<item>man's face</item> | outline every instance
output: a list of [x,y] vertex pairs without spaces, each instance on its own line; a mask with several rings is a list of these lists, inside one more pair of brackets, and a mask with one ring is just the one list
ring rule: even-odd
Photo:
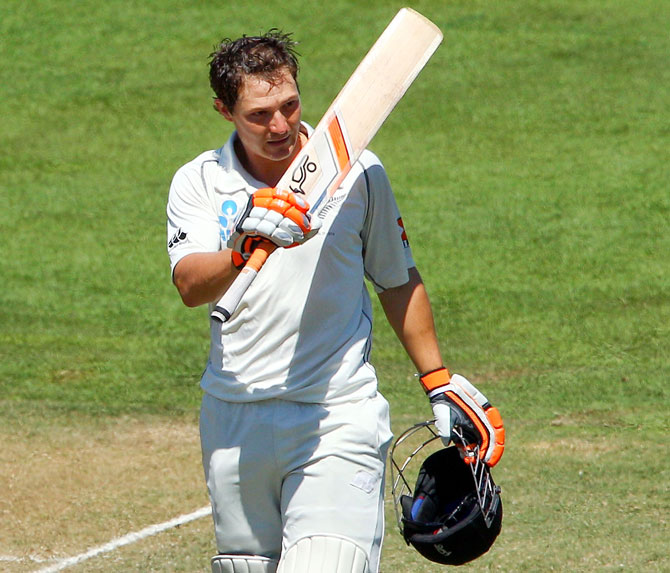
[[299,136],[301,112],[300,96],[295,81],[288,70],[284,70],[276,79],[270,81],[259,76],[247,76],[242,84],[234,110],[230,112],[220,100],[215,100],[216,107],[225,118],[234,123],[248,160],[253,167],[258,168],[269,162],[276,162],[291,159],[296,151]]

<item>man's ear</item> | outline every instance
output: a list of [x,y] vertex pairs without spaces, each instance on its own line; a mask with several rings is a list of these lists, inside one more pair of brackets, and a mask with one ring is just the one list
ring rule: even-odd
[[214,101],[214,106],[217,111],[227,120],[233,122],[233,117],[230,111],[221,99],[216,98]]

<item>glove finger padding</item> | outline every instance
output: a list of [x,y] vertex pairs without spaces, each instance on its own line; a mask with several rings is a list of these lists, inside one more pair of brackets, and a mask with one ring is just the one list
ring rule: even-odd
[[[504,451],[505,431],[499,411],[491,406],[486,397],[466,379],[459,375],[449,376],[448,370],[442,368],[419,377],[429,397],[436,417],[436,425],[443,440],[454,438],[454,427],[460,427],[466,443],[472,441],[472,447],[465,446],[464,459],[468,461],[470,452],[479,444],[479,457],[488,465],[492,467],[499,461]],[[449,408],[449,418],[446,417],[447,411],[439,404],[443,404]]]
[[321,225],[321,221],[316,217],[313,221],[308,211],[309,207],[306,201],[300,196],[288,191],[269,188],[264,188],[256,191],[250,198],[249,204],[237,224],[236,231],[240,234],[260,236],[274,243],[278,246],[287,248],[296,246],[303,243],[316,234]]
[[489,440],[488,448],[484,453],[483,459],[488,465],[492,467],[499,461],[503,454],[505,442],[505,431],[503,421],[499,410],[491,405],[485,395],[461,375],[456,374],[451,378],[450,383],[456,384],[464,389],[466,393],[474,399],[484,412],[486,417],[487,427],[493,428],[493,432]]

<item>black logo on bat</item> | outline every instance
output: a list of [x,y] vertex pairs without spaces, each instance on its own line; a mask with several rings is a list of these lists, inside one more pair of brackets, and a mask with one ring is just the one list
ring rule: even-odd
[[309,156],[307,155],[294,170],[292,174],[290,189],[292,192],[306,194],[302,187],[310,173],[314,173],[317,169],[317,164],[310,160]]

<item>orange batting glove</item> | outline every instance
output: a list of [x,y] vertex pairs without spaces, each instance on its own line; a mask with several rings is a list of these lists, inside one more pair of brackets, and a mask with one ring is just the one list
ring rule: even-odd
[[301,196],[292,192],[271,188],[262,188],[253,193],[250,198],[245,212],[238,222],[236,232],[262,237],[274,243],[280,247],[290,247],[303,243],[314,235],[320,226],[320,222],[312,221],[311,216],[308,212],[309,206]]
[[468,445],[462,446],[464,459],[468,463],[472,458],[475,447],[479,445],[479,456],[490,468],[497,464],[503,454],[505,441],[505,430],[501,416],[497,408],[492,407],[487,398],[466,379],[458,374],[451,376],[446,368],[443,367],[420,376],[421,383],[430,399],[438,431],[446,446],[458,436],[453,429],[459,429]]
[[232,256],[233,264],[241,269],[261,240],[267,240],[280,247],[288,248],[300,245],[316,234],[321,226],[321,221],[317,218],[312,218],[308,211],[309,205],[301,196],[292,192],[273,188],[262,188],[253,193],[250,197],[246,208],[238,220],[233,238],[233,249]]

